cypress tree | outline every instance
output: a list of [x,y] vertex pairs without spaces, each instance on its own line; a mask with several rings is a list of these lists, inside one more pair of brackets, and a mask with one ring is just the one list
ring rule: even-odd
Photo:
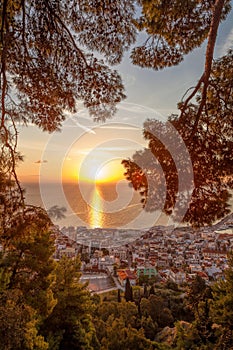
[[121,300],[121,292],[119,288],[118,290],[118,294],[117,295],[118,301],[120,304]]
[[129,278],[127,276],[125,287],[125,299],[128,303],[128,301],[132,301],[133,297],[132,299],[132,288],[130,284]]

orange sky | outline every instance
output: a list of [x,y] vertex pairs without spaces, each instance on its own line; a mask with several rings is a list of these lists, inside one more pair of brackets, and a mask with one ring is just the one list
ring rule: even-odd
[[[142,130],[142,124],[145,111],[154,115],[155,112],[140,106],[131,106],[123,110],[123,116],[119,116],[119,120],[126,120],[125,122],[106,122],[102,124],[96,124],[90,121],[90,117],[80,118],[78,122],[70,117],[63,126],[61,132],[49,135],[32,126],[20,131],[21,135],[19,147],[24,156],[24,162],[19,165],[18,172],[21,181],[26,182],[71,182],[79,180],[83,181],[100,183],[115,182],[124,179],[124,168],[121,164],[121,161],[130,157],[138,150],[143,149],[147,144],[143,137]],[[131,117],[132,114],[137,117],[141,125],[140,127],[136,124]],[[133,121],[129,123],[126,118]]]
[[[134,152],[145,147],[146,143],[142,136],[143,122],[147,119],[159,119],[166,120],[168,115],[177,112],[177,104],[187,89],[194,85],[203,69],[205,57],[205,42],[201,48],[196,49],[190,54],[177,66],[157,72],[133,66],[127,56],[117,68],[122,78],[126,90],[127,100],[117,105],[118,111],[114,117],[105,123],[94,123],[81,103],[77,107],[78,112],[75,116],[67,114],[67,119],[59,132],[48,134],[31,125],[19,128],[19,149],[24,157],[24,162],[18,167],[17,172],[21,182],[37,182],[41,181],[48,182],[73,181],[77,178],[102,181],[121,178],[122,170],[120,163],[121,159],[132,157]],[[219,30],[215,52],[215,58],[224,55],[232,45],[233,26],[232,28],[233,10],[222,23]]]

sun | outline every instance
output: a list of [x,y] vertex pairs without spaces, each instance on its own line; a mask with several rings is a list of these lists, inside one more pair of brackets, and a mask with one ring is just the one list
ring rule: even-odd
[[97,184],[105,184],[115,182],[117,182],[124,179],[124,169],[119,159],[114,159],[100,164],[99,164],[93,160],[94,161],[90,164],[86,164],[85,168],[82,173],[81,171],[78,177],[79,179],[80,180]]
[[105,166],[103,167],[99,170],[97,172],[95,176],[95,181],[96,183],[100,183],[103,182],[108,181],[108,180],[110,176],[110,175],[109,171]]
[[101,184],[116,183],[122,180],[125,180],[124,174],[126,170],[122,164],[122,153],[119,157],[118,151],[113,154],[112,148],[107,149],[90,151],[89,149],[82,152],[79,151],[78,152],[74,146],[67,154],[63,162],[61,176],[62,174],[62,181],[67,183],[72,182],[83,182],[95,184]]

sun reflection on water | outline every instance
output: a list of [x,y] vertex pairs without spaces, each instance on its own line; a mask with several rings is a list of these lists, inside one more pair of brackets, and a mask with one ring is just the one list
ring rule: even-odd
[[103,211],[101,195],[100,189],[96,186],[93,192],[92,196],[90,209],[89,214],[89,224],[91,227],[92,228],[102,228],[103,226]]

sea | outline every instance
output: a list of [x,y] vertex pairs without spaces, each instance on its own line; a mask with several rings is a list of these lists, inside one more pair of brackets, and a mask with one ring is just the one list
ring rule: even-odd
[[43,207],[49,212],[52,207],[65,208],[64,217],[60,218],[52,218],[53,222],[61,227],[67,226],[84,226],[88,228],[123,228],[138,229],[147,228],[159,224],[166,224],[166,219],[160,212],[150,213],[146,213],[142,206],[140,194],[131,188],[127,181],[123,180],[117,183],[98,184],[81,182],[73,183],[23,183],[25,194],[26,203]]

